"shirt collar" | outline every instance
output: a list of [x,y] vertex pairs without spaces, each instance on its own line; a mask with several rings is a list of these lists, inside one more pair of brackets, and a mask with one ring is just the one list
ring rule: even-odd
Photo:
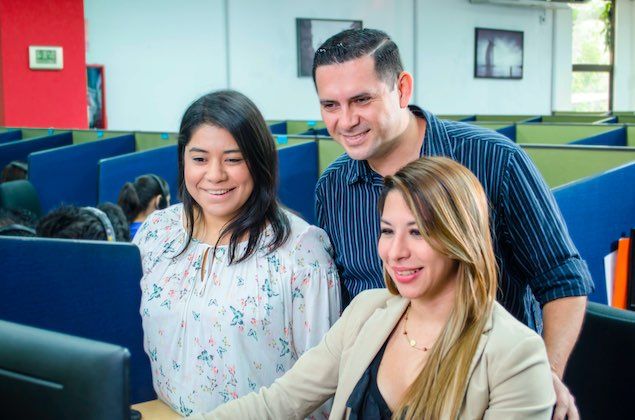
[[[415,105],[409,105],[409,109],[416,117],[425,119],[427,123],[423,144],[420,152],[420,156],[431,156],[438,155],[447,156],[454,158],[453,150],[450,146],[448,133],[443,122],[431,113]],[[359,181],[372,182],[376,180],[383,180],[381,176],[372,170],[366,160],[352,160],[351,158],[347,175],[347,182],[349,185]]]

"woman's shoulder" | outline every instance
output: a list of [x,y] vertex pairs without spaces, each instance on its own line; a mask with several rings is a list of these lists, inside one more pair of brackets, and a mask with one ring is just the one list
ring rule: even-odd
[[289,221],[289,236],[284,246],[293,251],[311,250],[316,248],[325,250],[330,254],[332,249],[330,241],[325,231],[318,227],[310,224],[299,216],[288,210],[283,210]]
[[493,306],[488,341],[486,348],[486,352],[501,355],[510,355],[519,346],[525,346],[526,350],[544,353],[546,358],[546,352],[542,338],[534,331],[519,321],[512,315],[499,303],[495,302]]
[[135,235],[133,242],[140,245],[146,242],[151,242],[164,240],[169,237],[182,233],[184,231],[182,221],[183,205],[179,203],[164,209],[155,211],[148,216]]
[[406,304],[406,300],[399,295],[395,295],[385,288],[379,288],[366,290],[356,295],[346,309],[344,315],[350,318],[364,322],[374,314],[378,310],[387,310],[395,305],[402,306]]

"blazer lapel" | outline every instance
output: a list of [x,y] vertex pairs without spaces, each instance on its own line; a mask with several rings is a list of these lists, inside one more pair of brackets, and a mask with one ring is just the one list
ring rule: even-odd
[[498,302],[494,302],[488,318],[486,322],[478,344],[470,365],[468,372],[467,378],[464,391],[466,391],[472,375],[476,366],[479,362],[489,337],[489,332],[492,328],[493,322],[493,312]]
[[349,349],[348,361],[340,373],[340,380],[338,386],[338,393],[343,400],[342,403],[345,405],[351,393],[359,380],[391,333],[403,314],[410,300],[397,297],[387,301],[386,307],[376,310],[360,330],[356,341]]

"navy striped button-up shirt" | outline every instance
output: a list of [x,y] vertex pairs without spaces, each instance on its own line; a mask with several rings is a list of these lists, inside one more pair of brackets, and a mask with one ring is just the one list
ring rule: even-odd
[[[417,107],[411,106],[411,111],[428,122],[420,156],[446,156],[468,167],[482,183],[490,204],[490,222],[499,272],[498,300],[518,319],[538,331],[542,330],[541,306],[552,300],[564,297],[587,295],[594,289],[588,269],[571,240],[553,195],[530,159],[520,147],[499,133],[465,123],[441,120]],[[316,185],[316,211],[319,225],[328,233],[335,250],[335,260],[341,276],[345,304],[364,289],[384,287],[381,264],[377,251],[377,243],[380,227],[377,203],[383,184],[383,178],[371,169],[366,161],[356,161],[343,154],[325,170]]]

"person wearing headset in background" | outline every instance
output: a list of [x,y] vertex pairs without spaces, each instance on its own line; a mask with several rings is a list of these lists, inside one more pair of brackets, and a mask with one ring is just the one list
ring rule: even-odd
[[[144,334],[144,347],[150,358],[154,388],[159,398],[182,416],[202,413],[271,383],[289,369],[306,350],[318,344],[340,313],[339,280],[331,254],[331,245],[324,231],[306,222],[281,206],[276,197],[278,161],[274,140],[260,112],[252,101],[236,91],[227,90],[207,94],[190,105],[183,115],[178,140],[179,193],[183,203],[155,212],[146,219],[133,240],[140,250],[143,266],[141,312]],[[328,405],[319,409],[315,418],[327,417],[329,409]]]
[[136,178],[134,182],[126,182],[119,193],[118,204],[125,214],[129,224],[130,234],[132,240],[141,225],[152,212],[166,208],[170,205],[170,200],[169,185],[165,180],[154,174],[146,174]]
[[130,241],[128,225],[123,211],[116,204],[105,202],[96,207],[79,207],[71,205],[64,205],[50,212],[37,223],[36,232],[38,237],[69,239],[100,240],[125,242]]
[[0,183],[12,181],[17,180],[27,179],[28,171],[28,164],[25,162],[17,160],[12,161],[3,168],[0,174]]

